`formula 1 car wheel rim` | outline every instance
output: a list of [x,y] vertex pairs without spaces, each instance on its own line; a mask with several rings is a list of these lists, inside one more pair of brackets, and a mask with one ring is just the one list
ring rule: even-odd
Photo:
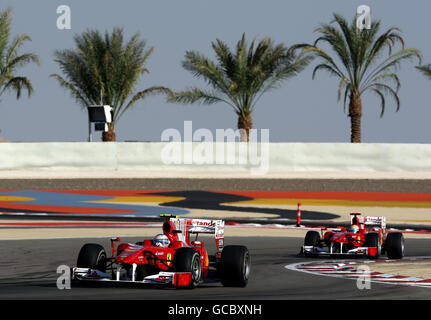
[[244,269],[244,279],[247,280],[248,280],[250,271],[249,255],[248,251],[246,255],[245,254]]
[[193,281],[197,282],[200,280],[201,274],[201,268],[199,258],[198,256],[194,256],[197,257],[193,259],[192,266],[192,275]]
[[105,251],[101,251],[99,255],[97,261],[97,268],[101,270],[105,270],[106,268],[106,255]]

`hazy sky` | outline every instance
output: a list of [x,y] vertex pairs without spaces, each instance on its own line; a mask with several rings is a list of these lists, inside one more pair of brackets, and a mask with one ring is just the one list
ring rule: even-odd
[[[19,71],[30,78],[35,90],[33,97],[17,100],[13,94],[2,95],[0,105],[0,137],[13,141],[86,141],[88,136],[87,112],[81,109],[67,91],[48,75],[59,72],[58,66],[53,60],[53,50],[74,47],[73,35],[89,28],[104,30],[119,26],[123,27],[128,37],[139,31],[148,44],[156,48],[147,65],[151,73],[142,76],[139,87],[143,89],[155,85],[162,85],[178,90],[194,85],[206,85],[180,66],[186,50],[197,50],[210,57],[214,57],[210,44],[218,37],[233,47],[245,31],[248,38],[271,36],[275,42],[283,42],[288,46],[298,43],[315,41],[314,29],[321,23],[330,21],[334,11],[352,19],[357,6],[364,4],[371,6],[373,19],[383,19],[383,30],[395,25],[401,28],[407,46],[421,49],[424,64],[431,63],[431,42],[429,38],[431,2],[420,0],[400,1],[387,0],[369,1],[335,0],[145,0],[61,0],[0,0],[2,9],[13,8],[12,35],[28,33],[33,39],[24,45],[21,52],[36,52],[42,60],[42,66],[30,65]],[[337,79],[321,71],[314,80],[310,79],[315,61],[301,75],[286,82],[282,88],[265,94],[259,102],[253,118],[254,127],[258,129],[270,129],[270,140],[276,142],[350,142],[350,120],[344,112],[342,103],[337,102]],[[381,119],[379,99],[371,93],[363,97],[363,142],[388,142],[431,143],[431,82],[414,68],[416,62],[405,62],[399,72],[402,84],[399,95],[401,99],[401,110],[396,113],[394,102],[388,97],[385,116]],[[231,107],[221,103],[209,106],[167,104],[161,95],[138,102],[116,125],[117,141],[159,141],[163,129],[174,128],[182,131],[184,121],[192,120],[194,129],[207,128],[215,133],[215,129],[236,128],[237,118]],[[72,30],[57,30],[56,22],[59,15],[56,11],[59,5],[67,5],[71,8]]]

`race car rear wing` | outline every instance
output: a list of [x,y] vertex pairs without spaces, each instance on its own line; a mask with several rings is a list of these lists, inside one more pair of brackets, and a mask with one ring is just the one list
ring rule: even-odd
[[[179,218],[175,216],[165,215],[161,215],[161,217],[170,218],[165,224],[169,224],[169,228],[174,227],[172,232],[176,234],[178,239],[179,240],[184,242],[190,244],[190,240],[189,238],[191,234],[214,234],[216,242],[217,248],[217,252],[220,253],[224,245],[224,226],[225,222],[222,220],[218,220],[195,218]],[[163,227],[165,232],[167,228]]]
[[351,223],[355,225],[354,221],[363,227],[379,227],[383,229],[387,228],[386,227],[386,217],[380,216],[381,217],[371,216],[362,216],[361,213],[351,213]]
[[224,220],[218,220],[195,218],[188,219],[186,218],[179,218],[175,216],[161,215],[163,217],[169,218],[169,221],[172,222],[175,227],[175,230],[181,231],[182,235],[191,234],[200,234],[198,233],[215,234],[215,239],[224,238]]
[[386,217],[381,216],[379,217],[369,216],[365,216],[364,219],[365,226],[375,226],[384,229],[386,228]]

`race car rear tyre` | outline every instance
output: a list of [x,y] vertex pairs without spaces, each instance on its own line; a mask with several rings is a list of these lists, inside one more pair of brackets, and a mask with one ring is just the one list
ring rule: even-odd
[[398,232],[393,232],[395,233],[390,233],[387,235],[385,248],[386,248],[387,255],[389,259],[402,259],[404,255],[404,239],[403,234]]
[[312,246],[316,247],[319,246],[320,242],[320,236],[319,232],[315,231],[308,231],[306,234],[304,241],[304,246]]
[[380,258],[379,257],[381,253],[381,244],[380,237],[378,233],[367,233],[365,239],[364,246],[367,247],[373,248],[377,248],[377,253],[374,255],[370,255],[367,257],[374,259]]
[[200,256],[199,252],[192,248],[179,248],[175,253],[173,260],[173,270],[176,272],[190,272],[192,276],[191,282],[189,288],[196,288],[201,280],[201,265]]
[[230,245],[223,248],[221,255],[221,281],[223,286],[236,287],[245,287],[248,283],[251,265],[251,259],[249,251],[245,246]]
[[78,256],[77,263],[77,267],[88,268],[95,269],[106,273],[106,260],[107,256],[103,246],[97,244],[93,244],[85,244],[81,249]]

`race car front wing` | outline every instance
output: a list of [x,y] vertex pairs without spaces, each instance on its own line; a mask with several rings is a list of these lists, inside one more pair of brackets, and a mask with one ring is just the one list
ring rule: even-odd
[[122,283],[132,283],[152,285],[161,285],[175,287],[185,287],[191,285],[192,277],[190,272],[163,272],[145,277],[143,280],[137,280],[132,271],[132,277],[122,276],[120,274],[121,268],[117,269],[114,275],[100,271],[95,269],[74,267],[75,268],[71,268],[71,274],[72,280],[79,281],[109,282]]
[[351,256],[377,256],[378,249],[374,247],[359,247],[349,250],[345,252],[340,252],[336,251],[331,247],[327,249],[321,247],[313,246],[302,246],[301,251],[304,255],[318,256],[322,255],[323,256],[346,256],[344,255]]

